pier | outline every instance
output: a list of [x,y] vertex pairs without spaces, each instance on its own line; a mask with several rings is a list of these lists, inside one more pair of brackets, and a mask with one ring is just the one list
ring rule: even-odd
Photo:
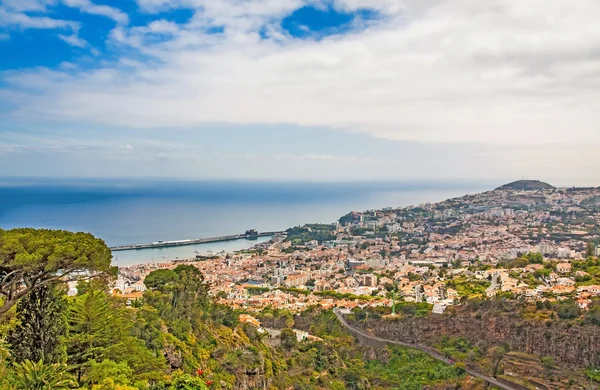
[[249,231],[243,234],[228,235],[208,238],[202,238],[185,240],[165,241],[158,241],[150,243],[142,244],[123,245],[121,246],[110,247],[110,251],[119,251],[154,248],[159,248],[190,245],[199,244],[219,242],[230,241],[242,239],[255,239],[261,237],[266,237],[286,234],[282,231],[272,232],[263,232]]

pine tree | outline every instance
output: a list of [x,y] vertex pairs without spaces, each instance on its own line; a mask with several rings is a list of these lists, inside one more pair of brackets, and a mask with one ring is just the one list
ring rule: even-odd
[[66,341],[69,367],[77,373],[77,380],[81,384],[82,376],[87,370],[92,361],[101,361],[110,356],[114,349],[120,346],[124,336],[129,332],[123,313],[111,306],[104,292],[91,291],[74,300],[70,306],[68,321],[69,329]]
[[66,302],[61,291],[51,286],[44,286],[30,292],[17,306],[17,318],[20,323],[9,333],[8,341],[11,346],[12,354],[15,361],[19,362],[30,360],[35,362],[42,361],[47,364],[63,362],[65,355],[61,340],[66,332]]

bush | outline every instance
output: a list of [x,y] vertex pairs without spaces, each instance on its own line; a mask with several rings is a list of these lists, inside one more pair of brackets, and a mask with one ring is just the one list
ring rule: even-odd
[[541,357],[540,361],[543,366],[547,369],[551,369],[555,367],[555,362],[554,358],[549,356],[544,356],[546,357]]
[[569,303],[564,303],[560,304],[557,311],[557,315],[562,319],[572,319],[577,318],[580,314],[580,308],[573,302],[567,302]]

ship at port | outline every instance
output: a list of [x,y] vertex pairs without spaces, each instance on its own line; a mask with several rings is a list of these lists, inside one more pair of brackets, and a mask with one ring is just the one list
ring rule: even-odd
[[259,236],[259,232],[255,229],[250,229],[246,231],[245,234],[246,239],[253,240],[257,240]]

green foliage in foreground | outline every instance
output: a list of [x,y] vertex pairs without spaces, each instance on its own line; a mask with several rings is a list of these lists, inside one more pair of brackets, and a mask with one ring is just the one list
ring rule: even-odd
[[0,308],[0,316],[4,315],[25,296],[38,288],[56,283],[67,278],[77,278],[90,272],[98,276],[112,274],[117,270],[110,266],[112,256],[111,252],[104,242],[87,233],[75,233],[59,230],[36,229],[26,228],[27,229],[0,230],[0,294],[4,299]]
[[65,335],[67,330],[66,317],[66,307],[67,303],[61,291],[44,286],[33,291],[18,303],[17,310],[19,322],[8,335],[7,340],[12,347],[14,361],[21,362],[27,360],[36,361],[43,361],[47,363],[58,363],[65,359],[65,352],[61,340]]
[[58,364],[47,365],[40,361],[36,363],[26,359],[23,363],[16,363],[10,377],[10,383],[17,389],[40,390],[64,390],[74,388],[75,384],[71,376],[67,371],[66,366]]

